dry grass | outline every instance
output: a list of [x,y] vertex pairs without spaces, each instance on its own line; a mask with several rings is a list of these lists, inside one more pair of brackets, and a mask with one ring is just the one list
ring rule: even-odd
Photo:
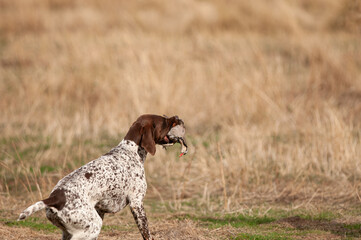
[[335,0],[306,0],[288,1],[284,0],[236,1],[141,1],[1,0],[0,5],[0,177],[1,209],[5,206],[8,198],[22,199],[18,196],[26,192],[30,196],[23,205],[47,195],[54,185],[64,174],[107,151],[121,140],[131,123],[142,113],[178,115],[186,122],[191,150],[188,156],[177,160],[175,148],[166,152],[158,148],[156,157],[148,157],[146,169],[149,188],[147,198],[169,202],[169,209],[179,211],[184,208],[183,201],[190,201],[203,212],[232,211],[241,209],[244,204],[256,204],[260,202],[278,202],[290,204],[295,207],[308,206],[318,203],[359,203],[361,187],[360,179],[361,173],[361,53],[360,2],[356,0],[339,1]]

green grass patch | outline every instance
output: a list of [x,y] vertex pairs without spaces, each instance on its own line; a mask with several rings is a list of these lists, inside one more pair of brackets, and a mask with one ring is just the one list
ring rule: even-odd
[[226,225],[231,225],[231,226],[236,228],[247,227],[254,227],[263,224],[270,223],[276,220],[276,219],[271,217],[265,216],[254,216],[239,214],[241,215],[228,214],[221,217],[195,217],[190,215],[186,215],[181,218],[185,218],[201,222],[207,226],[208,227],[213,229],[216,228],[222,227]]
[[357,223],[355,224],[346,224],[343,226],[347,229],[352,230],[361,230],[361,223]]
[[55,167],[47,165],[43,165],[41,166],[40,167],[40,171],[42,174],[46,172],[53,172],[57,169]]
[[[50,223],[47,223],[45,219],[41,219],[36,217],[31,217],[21,221],[17,221],[6,219],[0,219],[0,222],[3,222],[6,226],[13,227],[25,227],[30,228],[37,231],[43,231],[49,233],[53,233],[61,230],[58,229],[58,228]],[[132,226],[126,226],[128,225],[123,226],[113,225],[103,225],[102,228],[103,231],[112,231],[116,230],[123,231],[121,230],[126,231],[132,228]],[[136,227],[136,225],[133,226]]]
[[121,230],[120,226],[114,225],[103,225],[102,228],[103,231],[110,231],[117,230]]
[[342,217],[338,214],[330,211],[324,211],[316,214],[300,214],[300,217],[309,220],[328,221],[329,221]]
[[284,233],[270,232],[272,233],[267,233],[263,235],[261,234],[254,234],[244,233],[237,235],[239,236],[230,239],[234,240],[272,240],[284,240],[293,239],[285,235],[288,235]]
[[12,227],[27,227],[37,231],[54,232],[58,230],[59,229],[55,226],[49,223],[45,223],[39,218],[31,217],[22,221],[18,221],[3,219],[0,220],[2,222],[6,225]]

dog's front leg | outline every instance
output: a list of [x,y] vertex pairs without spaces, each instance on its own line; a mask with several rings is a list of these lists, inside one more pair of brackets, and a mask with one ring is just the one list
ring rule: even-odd
[[144,208],[143,203],[130,203],[130,209],[132,213],[136,223],[142,235],[144,240],[153,240],[153,239],[150,234],[150,232],[148,228],[148,223],[146,215]]

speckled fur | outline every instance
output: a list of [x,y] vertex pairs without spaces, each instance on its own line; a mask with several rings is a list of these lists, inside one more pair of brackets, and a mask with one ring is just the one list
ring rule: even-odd
[[53,207],[46,207],[42,201],[36,203],[28,208],[20,215],[19,219],[23,219],[40,208],[46,208],[46,216],[56,226],[63,230],[63,239],[96,239],[100,232],[103,218],[105,213],[115,213],[119,211],[129,204],[135,220],[142,234],[144,239],[151,239],[148,228],[148,224],[143,205],[143,199],[146,193],[147,186],[145,177],[144,164],[147,152],[130,140],[122,140],[119,145],[114,148],[108,153],[95,160],[94,160],[74,171],[59,181],[53,190],[60,189],[64,190],[66,199],[65,205],[60,211]]
[[47,218],[63,231],[62,240],[98,239],[105,213],[116,213],[129,204],[130,208],[143,239],[152,239],[148,227],[148,223],[143,204],[143,200],[147,187],[144,169],[144,163],[147,153],[154,155],[156,151],[155,145],[170,145],[180,141],[182,145],[182,155],[187,152],[184,135],[185,129],[183,121],[176,116],[170,118],[149,114],[140,116],[132,125],[124,138],[119,145],[106,154],[97,159],[92,161],[69,174],[59,181],[48,198],[34,204],[23,211],[20,215],[18,220],[22,220],[35,212],[45,208]]

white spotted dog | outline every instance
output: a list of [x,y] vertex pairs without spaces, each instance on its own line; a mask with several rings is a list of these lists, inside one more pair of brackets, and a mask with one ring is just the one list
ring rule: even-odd
[[129,205],[137,225],[143,238],[147,240],[153,239],[148,228],[148,223],[143,204],[143,200],[147,187],[144,169],[144,163],[147,153],[154,155],[156,151],[156,144],[167,146],[178,142],[182,144],[182,155],[188,151],[184,136],[185,131],[184,122],[176,116],[170,118],[154,115],[142,115],[135,121],[122,141],[108,153],[74,171],[59,181],[48,198],[38,202],[27,208],[21,213],[18,220],[22,220],[35,212],[45,208],[47,218],[56,226],[62,230],[62,240],[97,239],[102,227],[102,223],[105,213],[115,213]]

